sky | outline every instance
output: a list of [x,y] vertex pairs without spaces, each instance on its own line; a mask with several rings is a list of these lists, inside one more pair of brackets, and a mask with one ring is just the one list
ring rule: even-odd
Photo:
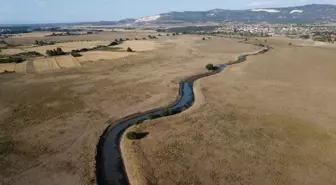
[[0,24],[21,24],[44,23],[59,23],[91,21],[115,21],[127,18],[138,18],[174,11],[199,10],[208,10],[217,8],[226,9],[248,9],[259,8],[280,7],[293,6],[316,3],[319,4],[336,4],[336,0],[0,0]]

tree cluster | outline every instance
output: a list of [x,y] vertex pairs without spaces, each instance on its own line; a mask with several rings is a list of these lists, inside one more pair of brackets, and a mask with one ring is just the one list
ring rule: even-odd
[[58,49],[48,50],[47,49],[46,54],[50,56],[54,56],[65,55],[66,53],[60,48],[56,48]]
[[35,40],[35,44],[40,46],[47,45],[53,45],[56,43],[53,41],[46,41],[40,40],[42,41]]

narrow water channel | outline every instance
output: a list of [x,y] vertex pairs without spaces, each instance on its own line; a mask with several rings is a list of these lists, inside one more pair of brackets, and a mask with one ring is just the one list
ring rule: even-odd
[[166,107],[135,114],[126,117],[122,119],[112,127],[107,128],[102,135],[97,146],[96,165],[96,176],[98,185],[130,185],[128,179],[123,161],[121,156],[120,143],[121,138],[126,129],[135,124],[146,120],[150,118],[157,118],[166,116],[168,115],[162,114],[165,110],[170,110],[171,115],[177,114],[191,107],[195,100],[193,89],[193,85],[196,80],[201,78],[219,73],[225,69],[225,67],[235,64],[240,63],[245,61],[247,56],[252,55],[257,55],[262,54],[273,48],[268,47],[256,53],[247,55],[243,55],[239,56],[237,60],[231,63],[225,64],[218,66],[218,70],[208,72],[190,77],[180,83],[180,92],[178,100],[173,105]]

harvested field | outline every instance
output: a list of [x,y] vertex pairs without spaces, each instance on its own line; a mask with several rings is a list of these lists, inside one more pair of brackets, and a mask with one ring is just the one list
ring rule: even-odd
[[3,55],[12,55],[20,53],[25,52],[24,50],[16,48],[13,48],[9,49],[1,49],[1,50],[0,54]]
[[45,55],[47,50],[50,50],[55,49],[58,47],[63,48],[61,49],[65,52],[69,52],[72,50],[77,49],[88,48],[92,48],[99,45],[106,45],[110,43],[111,42],[103,41],[92,41],[86,42],[83,41],[79,42],[75,42],[61,43],[57,43],[53,45],[49,45],[36,47],[28,48],[24,49],[27,51],[36,51],[40,53]]
[[34,67],[37,73],[38,72],[48,71],[51,70],[60,69],[60,66],[59,66],[57,61],[56,61],[55,57],[48,57],[44,58],[40,57],[41,58],[36,58],[33,63]]
[[0,64],[0,73],[4,72],[6,70],[10,72],[11,71],[15,71],[15,63],[6,63],[4,64]]
[[55,57],[56,60],[58,65],[62,68],[70,68],[77,67],[81,66],[78,61],[77,61],[75,57],[69,56],[59,56]]
[[295,185],[299,184],[314,185],[324,184],[329,185],[336,184],[335,170],[336,162],[336,117],[334,111],[336,107],[336,88],[334,84],[336,78],[334,50],[316,47],[289,46],[287,39],[273,39],[269,38],[267,43],[276,48],[265,55],[249,57],[247,62],[230,67],[220,74],[197,81],[195,85],[196,102],[194,106],[182,114],[150,121],[132,128],[140,132],[149,132],[148,136],[139,141],[130,141],[124,137],[123,144],[128,169],[131,173],[131,179],[139,184],[158,184],[162,185],[181,184],[228,184],[232,185],[245,184],[255,185],[266,184],[277,184]]
[[17,44],[30,45],[35,43],[35,40],[57,41],[67,42],[68,41],[89,41],[87,40],[94,41],[105,41],[110,42],[120,38],[124,39],[128,38],[130,39],[147,37],[149,35],[155,35],[151,32],[146,32],[142,30],[136,32],[135,31],[129,32],[111,32],[109,31],[103,32],[96,34],[85,35],[71,36],[62,36],[42,37],[18,38],[6,38],[5,41],[11,44]]
[[41,37],[42,40],[45,36],[50,35],[54,32],[32,32],[30,33],[16,34],[11,37],[14,38],[37,38]]
[[[145,52],[123,58],[115,59],[110,62],[98,62],[84,65],[80,68],[61,69],[46,73],[38,73],[27,75],[2,75],[0,79],[0,125],[1,141],[5,149],[1,151],[0,175],[1,183],[11,185],[32,184],[36,185],[55,184],[70,184],[74,185],[95,184],[95,153],[97,141],[102,132],[108,125],[105,121],[110,120],[111,125],[117,119],[130,114],[149,109],[166,105],[175,100],[178,91],[178,82],[184,77],[206,71],[204,67],[207,63],[222,63],[230,60],[241,53],[255,51],[261,49],[255,46],[244,44],[240,44],[235,40],[217,38],[205,43],[201,41],[201,37],[185,35],[173,40],[158,40],[162,46],[153,52]],[[203,49],[210,46],[221,48],[221,50],[204,52]],[[148,137],[153,137],[151,132]]]
[[100,51],[92,51],[88,52],[83,52],[81,57],[77,57],[76,59],[80,62],[95,61],[104,60],[108,60],[121,58],[133,55],[137,54],[136,53],[124,52],[118,52]]
[[148,51],[153,50],[159,47],[160,45],[159,43],[154,41],[140,40],[136,40],[132,41],[126,41],[117,47],[121,47],[121,48],[126,51],[129,46],[132,50],[141,52],[142,51]]
[[27,61],[26,61],[19,63],[15,64],[15,72],[20,73],[26,73],[27,71],[26,72],[27,68],[26,70],[27,65]]

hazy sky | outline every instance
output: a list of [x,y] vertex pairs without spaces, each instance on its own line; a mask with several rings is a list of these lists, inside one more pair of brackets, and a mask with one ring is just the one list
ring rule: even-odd
[[0,0],[0,24],[35,23],[75,22],[84,21],[119,20],[125,18],[137,18],[172,11],[195,10],[208,10],[216,8],[229,9],[247,9],[267,7],[292,6],[315,3],[326,4],[336,4],[336,0]]

